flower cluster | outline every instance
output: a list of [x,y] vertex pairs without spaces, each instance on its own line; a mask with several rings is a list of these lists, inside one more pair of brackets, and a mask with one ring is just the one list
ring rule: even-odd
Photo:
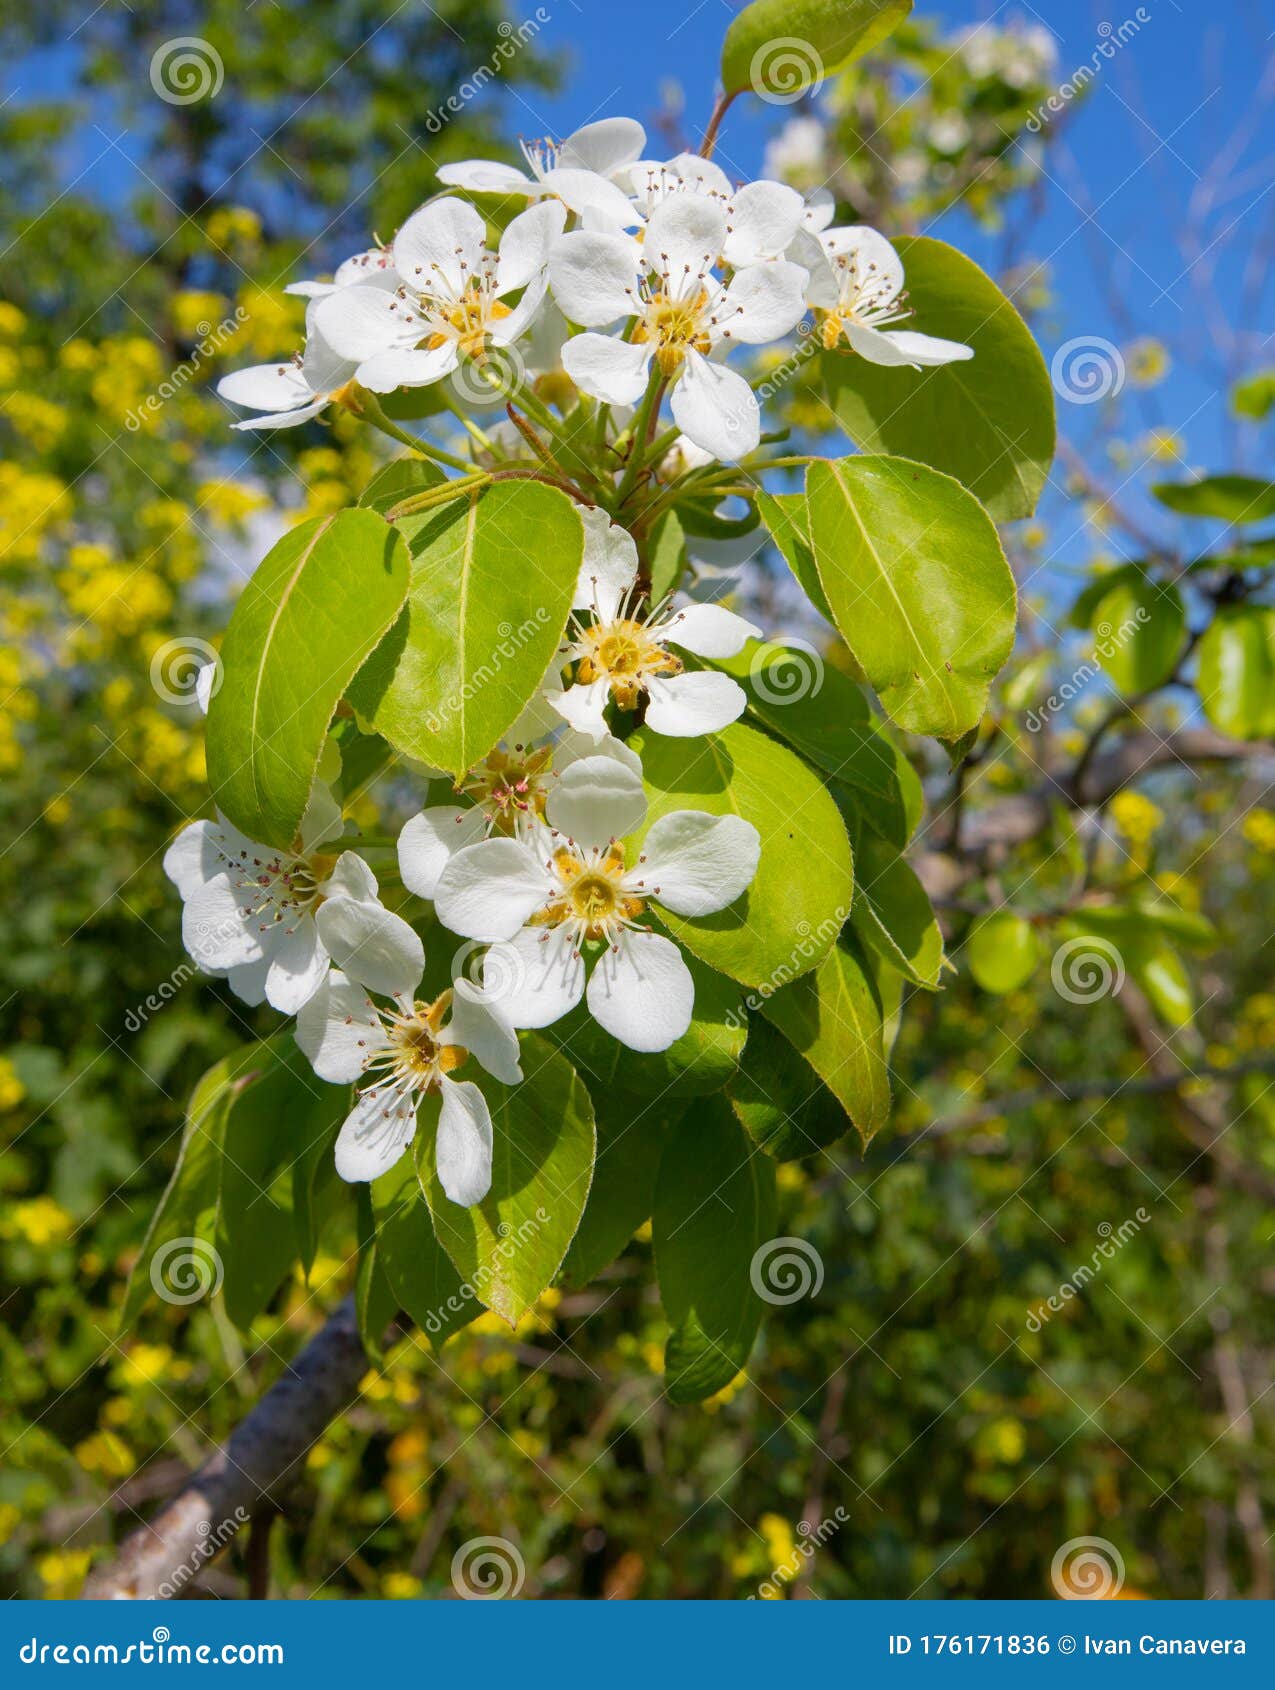
[[[449,1198],[466,1206],[483,1200],[492,1182],[493,1115],[480,1083],[456,1074],[470,1060],[502,1085],[520,1081],[519,1030],[544,1028],[583,1006],[604,1030],[636,1052],[664,1051],[689,1032],[694,1012],[694,976],[662,919],[712,916],[743,899],[757,871],[764,842],[741,816],[667,807],[648,817],[648,790],[629,731],[687,739],[722,731],[745,711],[745,690],[718,666],[763,631],[724,606],[652,589],[649,546],[656,515],[682,494],[716,505],[722,462],[746,462],[762,445],[758,396],[730,354],[788,337],[813,311],[817,347],[915,367],[968,356],[970,349],[893,325],[905,317],[902,266],[887,240],[870,229],[831,228],[831,202],[767,180],[737,185],[705,157],[647,160],[641,125],[618,118],[589,124],[562,143],[523,146],[525,169],[477,159],[441,171],[445,192],[411,215],[391,243],[350,257],[330,281],[293,284],[307,300],[307,346],[294,363],[243,370],[221,383],[223,397],[258,412],[237,427],[293,427],[336,402],[459,475],[406,499],[391,517],[478,493],[497,474],[541,477],[573,495],[584,535],[570,624],[534,698],[497,748],[405,824],[396,844],[400,881],[458,941],[448,989],[423,993],[426,960],[416,929],[382,903],[376,878],[345,832],[325,761],[292,848],[281,852],[247,839],[225,818],[191,824],[170,848],[165,867],[185,899],[184,938],[192,957],[242,998],[297,1015],[297,1040],[322,1079],[359,1088],[336,1149],[338,1171],[347,1180],[373,1180],[412,1143],[422,1098],[439,1099],[435,1168]],[[439,385],[442,404],[459,415],[474,450],[468,462],[397,429],[376,396]],[[486,216],[462,193],[528,200],[493,240]],[[509,397],[508,421],[482,426],[473,418]]]

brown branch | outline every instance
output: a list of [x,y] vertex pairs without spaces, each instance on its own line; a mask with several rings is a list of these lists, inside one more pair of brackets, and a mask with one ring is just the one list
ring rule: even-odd
[[[346,1298],[250,1413],[149,1523],[144,1524],[128,1537],[113,1558],[92,1572],[82,1594],[88,1599],[148,1599],[176,1595],[263,1507],[278,1509],[277,1498],[328,1424],[350,1403],[369,1364],[359,1335],[353,1297]],[[263,1554],[267,1533],[260,1531]]]

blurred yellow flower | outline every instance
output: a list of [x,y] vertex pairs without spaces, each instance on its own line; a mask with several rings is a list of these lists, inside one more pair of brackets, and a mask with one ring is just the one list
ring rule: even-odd
[[65,1241],[69,1237],[74,1224],[72,1216],[50,1197],[40,1196],[14,1206],[0,1223],[0,1232],[9,1238],[19,1237],[37,1248],[46,1248],[53,1243]]
[[26,1095],[26,1089],[19,1077],[11,1060],[6,1056],[0,1056],[0,1113],[10,1111],[23,1101]]
[[1122,792],[1112,799],[1109,808],[1109,815],[1119,831],[1134,843],[1145,844],[1152,836],[1164,821],[1164,814],[1156,804],[1142,794],[1131,792]]

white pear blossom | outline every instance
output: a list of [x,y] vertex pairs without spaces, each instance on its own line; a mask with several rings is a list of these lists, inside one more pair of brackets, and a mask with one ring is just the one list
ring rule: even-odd
[[355,377],[356,363],[334,352],[315,322],[315,304],[307,308],[307,339],[304,352],[291,361],[247,367],[223,377],[216,386],[219,396],[231,403],[266,414],[237,421],[232,426],[239,430],[294,427],[318,415],[329,403],[339,399]]
[[912,315],[905,303],[903,265],[891,244],[875,230],[862,226],[825,230],[820,237],[825,262],[812,268],[808,297],[819,313],[819,330],[824,348],[831,350],[845,343],[871,363],[889,366],[932,366],[973,358],[973,349],[966,345],[908,330],[888,329],[884,326]]
[[162,865],[183,898],[183,944],[194,961],[208,974],[226,977],[232,990],[248,1004],[266,1001],[283,1013],[294,1014],[318,991],[333,959],[344,965],[354,961],[371,982],[396,977],[404,960],[419,953],[420,941],[408,924],[380,905],[377,882],[366,862],[352,850],[335,854],[331,847],[343,828],[340,809],[325,783],[316,782],[300,827],[296,850],[286,852],[250,840],[223,816],[188,824],[169,847]]
[[288,284],[283,291],[291,294],[309,298],[322,298],[345,287],[361,284],[379,285],[389,289],[397,288],[400,280],[394,267],[392,252],[388,248],[374,247],[360,252],[344,260],[337,268],[331,282],[304,280]]
[[570,320],[590,330],[631,318],[636,319],[628,339],[588,332],[573,337],[563,349],[564,367],[581,390],[609,404],[633,404],[644,394],[653,357],[662,377],[673,384],[670,403],[675,422],[690,439],[718,458],[739,458],[756,448],[761,434],[758,401],[744,378],[709,358],[724,355],[733,343],[762,344],[787,334],[804,314],[805,269],[781,259],[740,268],[725,286],[712,271],[728,237],[727,207],[716,198],[686,193],[666,200],[654,210],[640,243],[628,236],[590,231],[574,231],[557,241],[550,260],[551,283],[556,301]]
[[[339,1176],[350,1182],[373,1181],[396,1163],[415,1137],[418,1106],[431,1091],[440,1097],[435,1156],[436,1171],[447,1197],[464,1207],[480,1202],[491,1185],[493,1134],[490,1108],[476,1082],[451,1078],[471,1055],[500,1082],[513,1085],[522,1079],[516,1033],[473,983],[463,978],[431,1002],[416,998],[425,965],[418,941],[417,956],[403,959],[395,975],[383,972],[370,981],[356,956],[344,970],[332,970],[298,1016],[296,1040],[320,1077],[335,1084],[358,1084],[358,1096],[336,1140],[336,1165]],[[390,1001],[377,1004],[372,992]]]
[[618,184],[645,145],[645,131],[636,120],[621,117],[590,122],[557,144],[549,140],[519,141],[526,171],[492,160],[471,160],[443,165],[437,178],[446,185],[480,193],[560,199],[568,209],[623,229],[641,222],[641,216]]
[[[743,818],[681,809],[657,819],[639,846],[621,844],[620,830],[636,831],[627,803],[598,791],[577,807],[571,836],[539,823],[514,838],[493,838],[466,847],[451,858],[439,881],[434,905],[440,920],[454,932],[498,947],[501,1012],[517,1027],[545,1027],[569,1012],[584,996],[593,1019],[627,1047],[648,1052],[665,1049],[686,1032],[693,1013],[695,984],[676,943],[640,924],[648,903],[682,916],[700,917],[724,910],[743,894],[755,876],[761,848],[757,830]],[[587,970],[586,949],[597,958]]]
[[735,656],[750,638],[761,638],[760,628],[718,605],[692,604],[677,608],[658,606],[642,621],[636,617],[638,554],[631,536],[599,512],[583,512],[587,541],[575,595],[575,609],[591,611],[591,621],[575,617],[557,662],[575,662],[575,682],[563,690],[547,690],[546,700],[573,728],[599,742],[607,732],[604,710],[610,699],[626,711],[645,701],[645,723],[652,731],[675,737],[691,737],[720,730],[741,715],[748,699],[734,679],[713,669],[685,674],[682,661],[669,646],[709,658]]
[[508,737],[510,745],[498,747],[466,775],[458,790],[469,804],[430,806],[408,819],[399,837],[398,856],[403,886],[423,898],[433,900],[445,865],[456,852],[481,839],[495,835],[514,835],[548,818],[553,825],[570,831],[578,805],[602,791],[619,800],[627,792],[631,814],[639,821],[645,809],[640,760],[634,752],[608,734],[599,741],[569,729],[556,740],[534,744],[521,741],[515,728]]
[[[409,218],[393,241],[393,259],[401,284],[393,293],[377,286],[344,287],[315,303],[316,324],[338,354],[355,361],[358,382],[377,393],[431,384],[454,372],[463,358],[481,361],[491,348],[509,346],[529,327],[543,301],[549,248],[564,226],[565,208],[554,200],[528,208],[507,226],[496,254],[487,249],[485,219],[466,201],[450,196],[430,203]],[[523,290],[517,304],[507,304],[505,296]]]

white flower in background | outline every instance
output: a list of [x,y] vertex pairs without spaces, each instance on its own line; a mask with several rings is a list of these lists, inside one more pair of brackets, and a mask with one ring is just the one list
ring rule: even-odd
[[568,233],[556,243],[549,263],[555,300],[569,319],[589,330],[636,317],[629,339],[588,332],[573,337],[562,350],[565,369],[581,390],[609,404],[633,404],[644,394],[653,357],[663,378],[673,383],[670,405],[681,432],[717,458],[740,458],[756,448],[761,433],[758,402],[745,378],[710,361],[710,354],[724,355],[734,343],[761,344],[788,334],[804,313],[805,270],[783,260],[742,267],[724,287],[712,271],[728,237],[726,206],[716,199],[688,193],[670,198],[655,209],[640,243],[628,236],[588,231]]
[[736,269],[784,256],[803,222],[805,206],[800,193],[780,182],[763,180],[747,183],[735,189],[721,168],[698,155],[683,153],[664,163],[641,161],[631,167],[629,174],[639,204],[647,217],[670,200],[689,195],[717,202],[726,212],[726,227],[722,245],[712,258]]
[[843,343],[872,363],[890,366],[908,365],[917,368],[973,358],[972,347],[910,330],[891,330],[884,326],[912,315],[903,303],[904,273],[901,260],[886,238],[870,228],[858,226],[826,230],[820,238],[826,256],[824,264],[812,271],[808,297],[820,314],[820,334],[824,347],[830,351]]
[[333,351],[314,321],[315,304],[307,308],[307,339],[304,353],[292,361],[248,367],[225,376],[216,384],[219,396],[231,403],[267,414],[240,420],[231,425],[238,430],[292,427],[308,421],[341,395],[355,376],[356,364]]
[[800,187],[821,182],[828,173],[826,167],[826,131],[823,123],[815,116],[796,116],[788,120],[765,147],[763,167],[766,176]]
[[621,229],[641,222],[640,215],[617,183],[645,146],[645,131],[636,120],[621,117],[589,123],[557,144],[547,140],[519,141],[527,168],[525,172],[497,161],[472,160],[444,165],[438,172],[438,179],[446,185],[478,193],[558,198],[571,212],[597,217]]
[[[639,924],[649,902],[681,916],[700,917],[725,909],[743,894],[755,876],[761,848],[757,829],[739,816],[684,810],[665,814],[650,827],[641,845],[627,850],[618,837],[637,828],[627,804],[599,791],[577,806],[571,836],[539,824],[516,838],[494,838],[467,847],[452,858],[441,876],[434,903],[440,920],[453,932],[498,946],[502,971],[517,977],[501,989],[500,1009],[516,1027],[545,1027],[570,1012],[583,996],[594,1019],[623,1044],[639,1052],[664,1050],[688,1030],[693,1011],[695,985],[677,944]],[[586,970],[585,948],[604,947]]]
[[511,747],[500,746],[468,773],[458,791],[471,801],[467,806],[431,806],[408,820],[399,836],[398,856],[403,886],[423,898],[433,900],[443,868],[455,853],[478,840],[498,834],[512,837],[547,818],[553,826],[570,831],[577,805],[600,791],[611,795],[618,805],[627,792],[631,811],[639,821],[645,809],[640,761],[635,753],[607,734],[596,745],[591,737],[568,730],[554,743],[529,744],[518,740],[516,727],[510,734]]
[[587,537],[574,606],[592,612],[591,622],[575,618],[557,662],[576,662],[575,682],[562,691],[547,690],[546,701],[576,730],[599,742],[607,732],[604,711],[610,699],[626,711],[645,701],[645,724],[654,732],[676,737],[690,737],[717,731],[740,717],[748,699],[734,679],[715,670],[683,673],[683,664],[670,645],[699,656],[723,658],[738,654],[749,638],[761,638],[761,629],[719,605],[693,604],[676,609],[656,606],[644,621],[636,618],[638,554],[631,536],[600,512],[582,512]]
[[[477,1083],[451,1078],[471,1054],[496,1079],[511,1085],[522,1080],[517,1037],[508,1021],[491,1007],[480,990],[463,977],[430,1003],[417,998],[425,960],[418,942],[415,957],[404,956],[394,977],[383,971],[370,981],[356,958],[343,970],[331,971],[297,1018],[296,1040],[320,1077],[334,1084],[358,1084],[358,1097],[337,1138],[336,1164],[339,1177],[352,1182],[375,1180],[396,1163],[415,1137],[418,1106],[431,1091],[441,1098],[435,1150],[436,1171],[447,1197],[465,1207],[482,1201],[491,1184],[493,1135],[490,1108]],[[390,999],[389,1004],[377,1004],[370,993]]]
[[[501,238],[498,255],[487,248],[485,219],[467,202],[448,196],[413,213],[394,238],[393,259],[403,285],[393,292],[374,286],[344,287],[315,303],[316,324],[338,354],[355,361],[358,382],[378,393],[431,384],[454,372],[462,358],[481,361],[492,347],[508,346],[530,326],[544,298],[544,271],[551,244],[564,227],[565,209],[554,200],[530,208],[512,220]],[[524,290],[516,306],[506,303],[506,295]]]
[[715,198],[724,204],[729,200],[733,184],[719,166],[697,154],[683,152],[666,161],[638,159],[620,174],[620,180],[626,182],[641,212],[647,217],[668,199],[689,193]]
[[332,282],[305,280],[289,284],[283,289],[287,293],[309,298],[322,298],[345,287],[360,284],[378,285],[391,290],[399,285],[399,278],[394,267],[392,252],[388,248],[374,247],[347,258],[337,267]]
[[321,986],[331,959],[344,965],[353,959],[370,981],[397,976],[402,958],[419,952],[420,943],[410,926],[379,904],[377,881],[362,858],[350,850],[335,855],[330,848],[343,829],[340,809],[325,784],[316,782],[300,828],[296,851],[282,851],[252,841],[225,819],[196,821],[183,829],[166,852],[162,867],[183,898],[183,944],[194,961],[207,973],[225,977],[235,994],[252,1005],[265,1000],[282,1013],[295,1014]]

